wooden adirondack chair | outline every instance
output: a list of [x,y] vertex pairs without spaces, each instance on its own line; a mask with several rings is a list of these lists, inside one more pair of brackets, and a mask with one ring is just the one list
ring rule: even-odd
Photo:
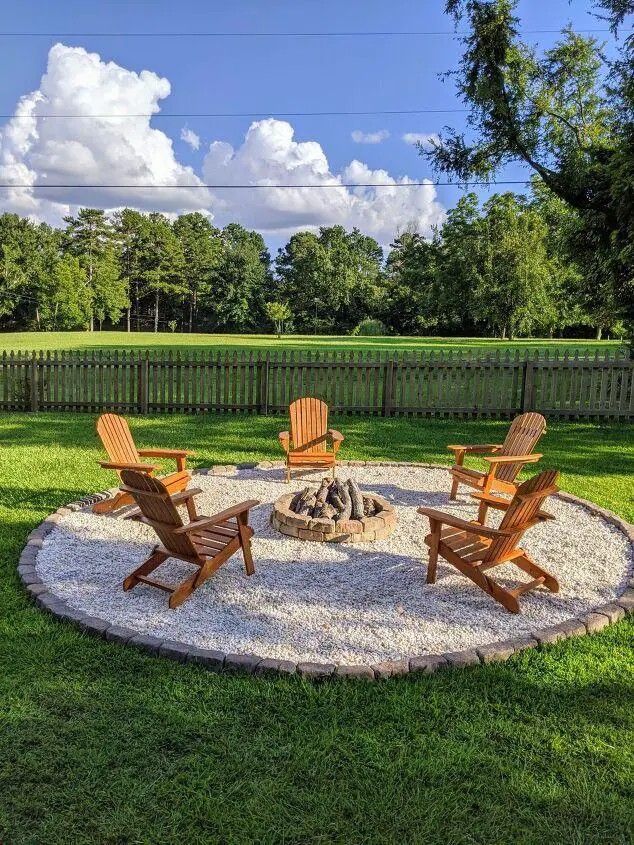
[[[492,528],[480,523],[472,522],[424,506],[417,511],[429,519],[431,532],[424,539],[430,549],[426,583],[435,583],[438,554],[446,560],[512,613],[520,613],[519,597],[542,584],[553,592],[558,592],[559,584],[555,577],[537,565],[518,544],[525,531],[544,520],[553,519],[551,515],[541,510],[542,504],[548,496],[558,491],[556,484],[559,473],[555,471],[545,471],[520,484],[511,501],[483,493],[471,494],[485,504],[485,514],[489,506],[506,511],[499,528]],[[505,563],[512,563],[530,575],[533,580],[523,583],[513,590],[503,587],[486,574],[490,569]]]
[[[169,607],[173,609],[181,604],[234,554],[242,549],[247,576],[255,573],[250,542],[254,532],[248,523],[249,510],[260,503],[256,500],[249,500],[208,517],[196,515],[194,498],[201,490],[193,488],[172,495],[162,481],[145,473],[125,468],[120,474],[124,485],[121,489],[136,501],[142,515],[136,519],[152,527],[161,541],[153,550],[149,558],[132,572],[123,582],[123,589],[127,591],[141,583],[169,592]],[[195,573],[177,585],[172,585],[146,577],[169,558],[175,558],[197,567]],[[188,524],[184,524],[177,507],[186,501],[191,501],[193,514]]]
[[[512,494],[517,490],[516,478],[525,464],[537,462],[543,455],[531,452],[546,429],[546,421],[540,413],[530,412],[516,417],[513,421],[503,444],[465,445],[449,445],[448,449],[454,452],[455,464],[450,470],[453,479],[449,498],[455,501],[459,483],[481,490],[486,493],[494,491]],[[464,467],[464,457],[469,454],[478,455],[490,465],[486,472]],[[492,456],[484,454],[493,452]]]
[[[279,441],[286,455],[286,482],[290,481],[290,475],[292,467],[311,468],[332,468],[332,476],[335,477],[337,452],[344,438],[337,430],[327,428],[328,414],[328,405],[317,398],[305,397],[296,400],[289,406],[290,424],[290,432],[284,431],[279,434]],[[329,442],[333,448],[328,449]]]
[[[97,420],[97,432],[108,455],[109,461],[99,463],[102,468],[115,470],[120,477],[123,470],[132,469],[152,476],[160,468],[156,465],[142,462],[141,457],[173,458],[176,463],[177,471],[161,478],[162,482],[170,493],[177,493],[186,489],[192,475],[186,468],[186,458],[194,453],[186,450],[164,449],[159,448],[149,449],[137,449],[127,422],[123,417],[110,413],[105,413]],[[130,494],[120,491],[113,498],[96,503],[92,509],[94,513],[109,513],[122,507],[133,504],[133,499]],[[186,503],[189,511],[191,506],[189,498]]]

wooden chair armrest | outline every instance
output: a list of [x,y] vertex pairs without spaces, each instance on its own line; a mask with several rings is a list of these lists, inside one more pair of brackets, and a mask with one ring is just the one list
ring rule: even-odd
[[104,462],[100,461],[99,463],[102,468],[115,470],[119,471],[128,469],[146,473],[150,473],[160,468],[158,465],[153,465],[145,463],[130,463]]
[[[511,503],[512,499],[505,499],[485,493],[477,492],[471,493],[471,497],[484,502],[489,506],[497,509],[506,511]],[[536,517],[539,521],[554,520],[555,516],[545,511],[541,510],[537,512]]]
[[201,493],[203,489],[199,488],[191,488],[171,495],[170,497],[173,503],[177,505],[181,504],[191,498]]
[[334,429],[329,429],[327,432],[327,436],[331,438],[334,441],[340,442],[344,440],[344,436],[338,431]]
[[502,448],[501,444],[476,444],[472,445],[448,445],[447,449],[454,452],[459,451],[476,453],[485,452],[494,452]]
[[226,509],[211,516],[202,516],[198,519],[189,523],[183,527],[175,529],[174,534],[181,534],[199,530],[202,528],[220,523],[236,517],[256,506],[260,504],[260,500],[247,500],[247,501]]
[[506,456],[483,456],[483,460],[484,460],[492,464],[509,463],[533,463],[538,461],[544,456],[538,453],[534,453],[529,455]]
[[506,499],[482,492],[477,492],[469,494],[474,498],[484,502],[489,506],[497,509],[506,511],[511,503],[511,499]]
[[163,448],[152,448],[148,449],[139,449],[138,451],[139,455],[149,457],[161,457],[172,458],[192,456],[196,453],[192,452],[194,451]]
[[512,532],[493,528],[473,523],[450,514],[430,508],[424,507],[420,507],[417,512],[422,515],[427,517],[431,522],[435,522],[462,530],[471,534],[484,536],[492,538],[503,536],[507,534],[515,533],[516,528]]

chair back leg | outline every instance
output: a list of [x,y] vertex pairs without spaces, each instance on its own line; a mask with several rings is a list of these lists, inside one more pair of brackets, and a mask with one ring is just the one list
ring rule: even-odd
[[126,577],[123,583],[123,587],[124,591],[128,591],[141,582],[140,578],[146,576],[162,564],[168,557],[168,555],[158,551],[154,551],[148,559],[133,571],[130,575]]
[[238,516],[238,528],[240,540],[240,544],[242,548],[244,562],[247,575],[250,576],[255,573],[255,569],[251,549],[251,537],[253,533],[252,529],[248,525],[247,518],[247,514],[242,514]]

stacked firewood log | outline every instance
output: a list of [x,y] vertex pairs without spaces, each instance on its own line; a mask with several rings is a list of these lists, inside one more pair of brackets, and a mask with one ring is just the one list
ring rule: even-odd
[[352,478],[345,481],[339,479],[331,480],[324,478],[318,489],[308,486],[296,494],[290,502],[290,510],[299,515],[303,515],[312,518],[323,518],[330,519],[336,522],[352,519],[359,520],[366,516],[375,516],[375,505],[373,500],[363,496],[357,483]]

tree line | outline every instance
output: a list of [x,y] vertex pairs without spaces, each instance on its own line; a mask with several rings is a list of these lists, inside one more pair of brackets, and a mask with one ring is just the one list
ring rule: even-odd
[[66,218],[63,230],[11,214],[0,215],[0,325],[3,329],[90,330],[111,327],[140,330],[236,332],[361,333],[492,335],[504,337],[581,332],[621,332],[621,313],[613,298],[595,295],[594,276],[575,255],[581,221],[577,212],[536,179],[529,197],[502,192],[480,204],[475,194],[465,194],[429,239],[412,229],[398,234],[386,254],[372,237],[336,226],[295,233],[272,261],[262,236],[235,223],[218,230],[203,213],[183,214],[172,221],[162,214],[125,209],[109,216],[103,210],[86,208]]

